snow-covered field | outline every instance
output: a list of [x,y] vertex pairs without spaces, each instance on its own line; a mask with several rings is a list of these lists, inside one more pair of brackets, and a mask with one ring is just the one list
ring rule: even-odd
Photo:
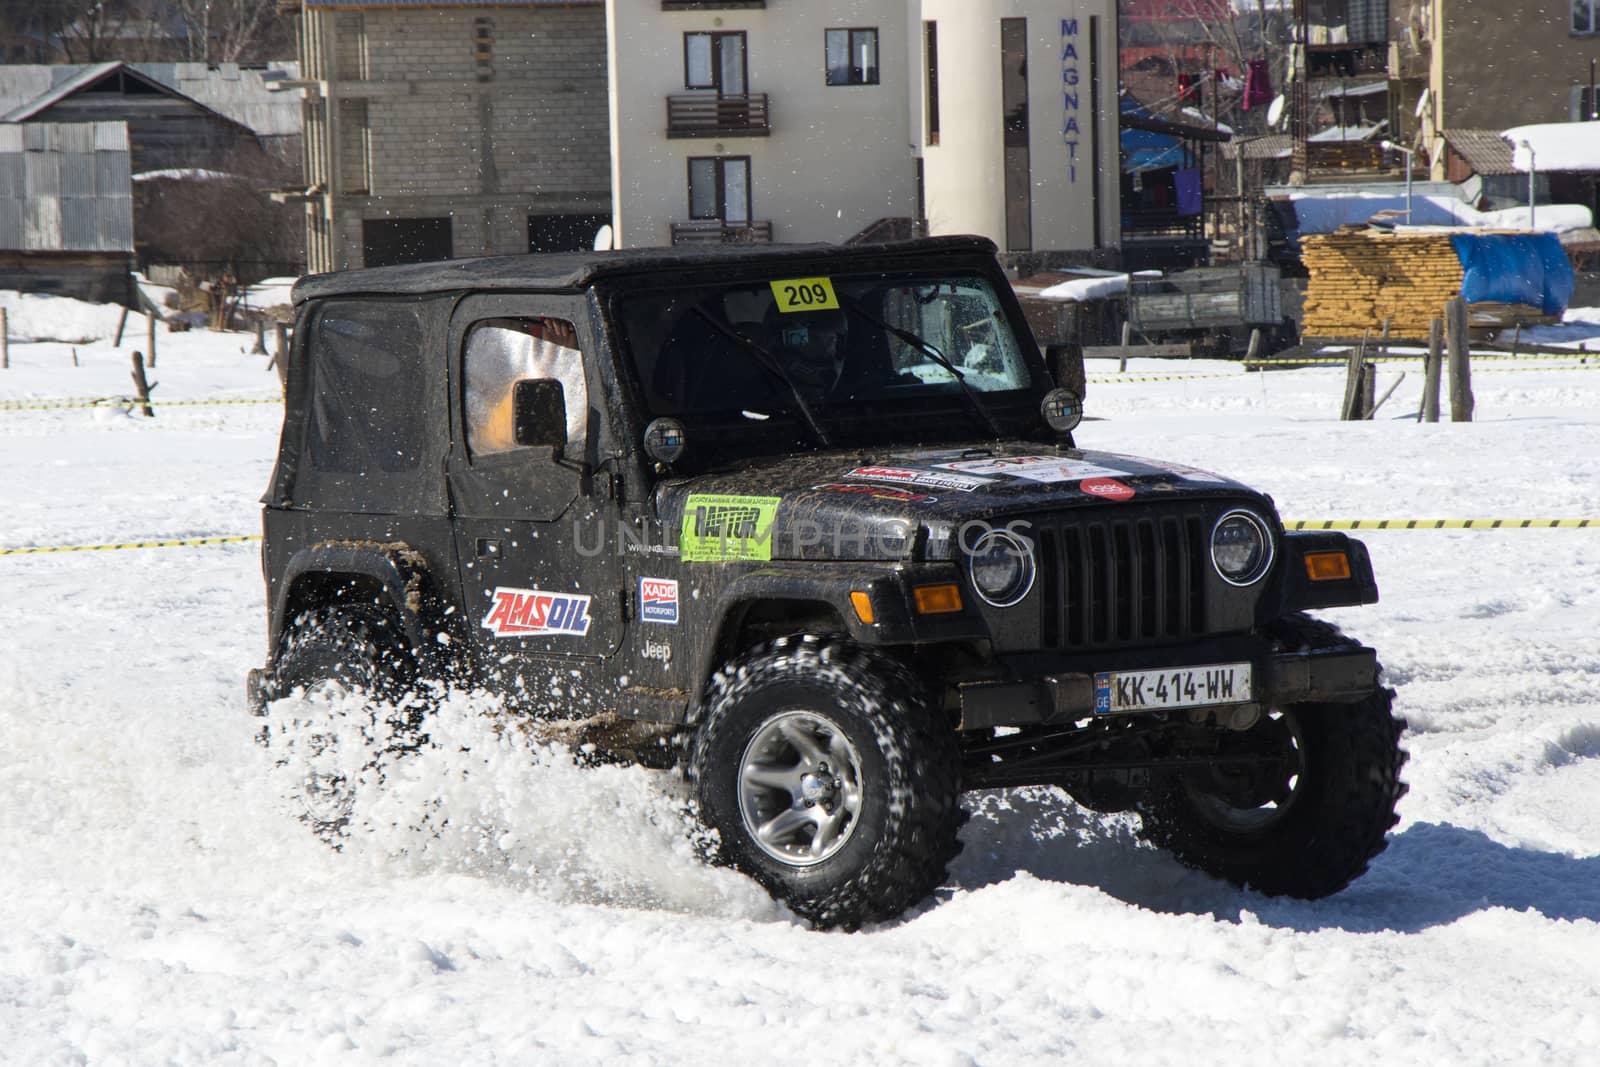
[[[286,815],[243,699],[243,674],[264,659],[263,587],[255,544],[0,556],[0,1060],[8,1063],[677,1063],[1152,1064],[1595,1063],[1600,1023],[1600,530],[1367,532],[1384,600],[1333,616],[1380,650],[1411,730],[1402,824],[1366,879],[1319,904],[1272,900],[1209,880],[1136,843],[1130,818],[1092,816],[1046,790],[981,795],[947,888],[905,920],[853,935],[810,932],[737,874],[701,867],[686,836],[674,778],[636,769],[579,770],[558,756],[494,742],[455,701],[443,726],[473,745],[472,775],[449,782],[448,811],[492,832],[420,843],[397,831],[365,832],[334,854]],[[1344,371],[1322,368],[1246,375],[1225,364],[1143,363],[1128,375],[1216,374],[1230,377],[1112,383],[1112,365],[1093,365],[1082,445],[1159,456],[1227,472],[1272,491],[1287,519],[1600,517],[1600,370],[1478,364],[1477,423],[1418,425],[1415,366],[1373,423],[1335,422]],[[14,343],[0,390],[0,549],[254,534],[280,414],[275,404],[175,405],[178,400],[271,398],[277,384],[244,335],[163,334],[154,420],[90,407],[14,409],[17,401],[126,395],[130,349],[56,343]],[[1574,325],[1559,332],[1573,342],[1600,329]],[[1403,369],[1384,364],[1380,392]]]

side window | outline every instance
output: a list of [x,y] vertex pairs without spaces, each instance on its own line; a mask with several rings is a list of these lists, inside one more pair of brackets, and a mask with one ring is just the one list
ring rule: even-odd
[[878,32],[876,28],[853,28],[849,29],[830,29],[825,31],[826,84],[830,86],[865,85],[879,85],[878,46]]
[[313,468],[326,472],[358,472],[372,469],[392,473],[415,471],[421,464],[427,425],[424,376],[418,371],[423,333],[417,307],[396,301],[341,301],[330,303],[312,324],[310,341],[311,399],[308,408],[308,445]]
[[513,392],[518,380],[553,379],[562,383],[566,409],[568,447],[581,451],[586,438],[589,407],[583,357],[571,322],[555,319],[493,319],[475,324],[467,335],[463,364],[467,448],[474,457],[516,451],[513,433]]

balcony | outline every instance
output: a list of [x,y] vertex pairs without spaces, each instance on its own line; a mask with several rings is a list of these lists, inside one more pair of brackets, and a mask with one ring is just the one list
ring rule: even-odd
[[766,244],[772,242],[772,224],[770,220],[760,220],[738,223],[714,219],[673,223],[671,227],[672,245],[723,244]]
[[768,96],[764,93],[737,95],[724,95],[708,92],[673,95],[667,97],[667,135],[669,139],[686,138],[766,137],[770,135]]

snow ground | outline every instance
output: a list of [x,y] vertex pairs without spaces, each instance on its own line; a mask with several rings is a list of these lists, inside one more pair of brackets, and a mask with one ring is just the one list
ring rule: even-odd
[[[1131,817],[1091,815],[1044,789],[976,795],[964,852],[937,900],[900,921],[854,935],[811,933],[745,879],[694,860],[671,776],[634,769],[576,770],[559,756],[493,740],[459,697],[441,724],[474,746],[470,778],[422,766],[412,786],[448,784],[444,804],[483,833],[427,842],[374,829],[334,854],[286,815],[242,697],[244,672],[264,658],[263,586],[254,544],[0,557],[0,1061],[14,1063],[677,1063],[812,1058],[883,1064],[1577,1064],[1594,1062],[1600,1023],[1600,530],[1367,532],[1384,600],[1330,615],[1379,649],[1411,727],[1403,820],[1367,878],[1321,903],[1275,901],[1209,880],[1134,842]],[[1419,369],[1384,363],[1378,388],[1407,377],[1373,423],[1335,422],[1342,368],[1245,373],[1223,363],[1136,362],[1119,384],[1111,364],[1093,363],[1083,444],[1220,469],[1273,492],[1286,518],[1600,517],[1600,371],[1544,358],[1476,365],[1477,423],[1418,425]],[[275,404],[172,405],[173,400],[270,398],[277,384],[243,334],[163,334],[154,420],[106,407],[0,411],[0,548],[255,533],[280,416]],[[78,346],[13,341],[0,402],[127,395],[130,344]],[[1590,310],[1550,337],[1600,337]]]

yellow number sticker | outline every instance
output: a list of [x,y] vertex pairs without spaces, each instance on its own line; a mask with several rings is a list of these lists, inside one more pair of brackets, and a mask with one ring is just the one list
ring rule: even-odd
[[829,277],[817,277],[774,281],[770,283],[779,311],[784,313],[801,312],[840,308]]

